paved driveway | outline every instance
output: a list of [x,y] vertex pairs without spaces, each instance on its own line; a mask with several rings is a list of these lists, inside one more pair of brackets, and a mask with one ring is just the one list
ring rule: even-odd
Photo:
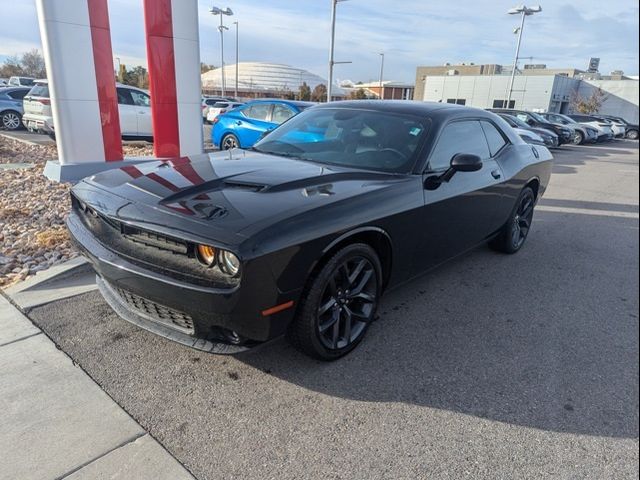
[[557,151],[552,184],[535,215],[534,226],[523,252],[509,257],[481,248],[386,296],[379,319],[359,348],[345,359],[330,364],[311,361],[280,340],[237,357],[213,356],[182,347],[133,327],[116,317],[95,292],[39,307],[30,316],[144,427],[200,479],[237,478],[265,479],[474,478],[638,478],[638,148],[636,143],[621,141],[602,146],[568,147]]

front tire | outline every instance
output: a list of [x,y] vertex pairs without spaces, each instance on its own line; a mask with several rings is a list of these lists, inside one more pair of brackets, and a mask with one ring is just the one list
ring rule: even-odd
[[227,134],[222,137],[220,148],[221,146],[221,150],[227,150],[235,148],[240,148],[239,140],[238,139],[234,134]]
[[524,244],[530,230],[533,217],[535,202],[535,195],[533,191],[530,187],[525,187],[520,194],[513,210],[507,222],[503,227],[497,237],[490,241],[489,246],[493,249],[500,252],[510,254],[518,252]]
[[290,343],[297,349],[308,356],[327,361],[336,360],[353,350],[363,338],[370,324],[374,320],[382,289],[382,270],[380,261],[375,251],[367,244],[358,243],[344,247],[331,257],[327,263],[311,278],[306,289],[302,294],[296,317],[289,327],[287,337]]
[[626,137],[629,139],[633,140],[637,140],[638,138],[638,131],[636,130],[631,130],[626,133]]
[[576,131],[572,140],[574,145],[581,145],[584,141],[584,136],[581,131]]
[[0,125],[5,129],[9,131],[14,131],[19,129],[22,125],[22,119],[21,114],[15,111],[9,110],[2,113],[0,117]]

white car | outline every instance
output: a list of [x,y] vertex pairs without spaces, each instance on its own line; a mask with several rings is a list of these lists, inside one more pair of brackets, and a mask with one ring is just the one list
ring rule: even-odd
[[[117,92],[120,126],[122,138],[127,140],[136,139],[151,140],[153,136],[150,103],[150,96],[146,91],[132,86],[117,84],[116,88]],[[56,132],[53,121],[47,80],[37,80],[32,88],[24,99],[23,106],[24,110],[23,123],[28,130],[35,132],[42,132],[52,135]]]
[[31,77],[15,76],[13,76],[9,78],[8,85],[13,86],[17,86],[30,87],[34,85],[35,81],[35,79]]
[[240,102],[220,101],[211,106],[210,105],[206,118],[208,122],[213,122],[215,118],[219,115],[223,114],[230,110],[244,104]]
[[611,123],[595,116],[582,114],[568,114],[567,116],[581,124],[590,126],[598,130],[598,136],[597,140],[602,141],[611,140],[615,135]]

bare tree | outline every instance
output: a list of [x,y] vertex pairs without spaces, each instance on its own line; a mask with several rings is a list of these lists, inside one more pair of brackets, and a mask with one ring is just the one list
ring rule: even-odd
[[349,99],[360,100],[366,99],[368,98],[366,92],[363,88],[359,88],[356,90],[351,91],[349,95]]
[[24,75],[37,78],[46,78],[46,72],[45,61],[43,56],[38,49],[34,49],[23,54],[21,58],[20,64],[23,70]]
[[6,58],[2,66],[0,66],[0,77],[7,78],[13,76],[17,76],[25,74],[20,64],[20,60],[18,56],[11,56]]
[[309,101],[311,98],[311,90],[307,83],[303,82],[300,86],[299,91],[299,100],[304,101]]
[[598,87],[587,97],[580,95],[577,91],[572,95],[570,103],[572,109],[578,113],[587,114],[597,113],[600,109],[604,101],[607,97],[607,95],[602,89]]
[[327,91],[327,87],[323,84],[318,84],[313,90],[313,91],[311,95],[311,100],[317,102],[321,102],[326,101]]

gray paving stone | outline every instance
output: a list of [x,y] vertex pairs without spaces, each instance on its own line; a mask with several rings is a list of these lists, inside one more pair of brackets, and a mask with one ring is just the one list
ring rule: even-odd
[[0,294],[0,346],[17,340],[37,334],[41,331],[36,326],[9,303],[10,302]]
[[0,446],[1,458],[0,479],[40,480],[57,478],[80,467],[145,434],[144,430],[65,355],[44,335],[38,335],[0,347]]
[[65,480],[118,480],[122,479],[149,480],[194,480],[193,476],[176,460],[167,453],[158,442],[148,435],[146,435],[113,451],[101,458],[68,476]]

